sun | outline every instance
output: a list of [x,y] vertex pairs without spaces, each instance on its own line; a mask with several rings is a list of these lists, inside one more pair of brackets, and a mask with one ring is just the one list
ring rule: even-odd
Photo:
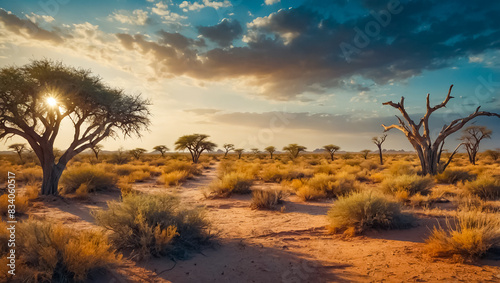
[[51,97],[47,97],[46,101],[49,106],[56,106],[57,104],[57,100],[55,98]]

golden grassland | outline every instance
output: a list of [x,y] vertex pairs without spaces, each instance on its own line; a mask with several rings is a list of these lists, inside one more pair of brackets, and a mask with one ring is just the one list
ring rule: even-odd
[[[72,280],[85,280],[92,270],[111,267],[125,254],[136,260],[152,257],[167,256],[173,258],[183,258],[209,244],[212,238],[203,210],[183,208],[178,198],[169,194],[172,189],[202,174],[204,168],[217,165],[217,178],[201,189],[207,199],[228,198],[235,194],[252,194],[251,209],[275,210],[284,209],[283,200],[293,194],[305,202],[333,199],[333,205],[325,217],[329,222],[329,232],[351,237],[362,234],[370,229],[396,229],[411,228],[418,215],[447,215],[447,224],[435,228],[426,242],[425,251],[429,256],[468,260],[478,259],[500,245],[500,161],[487,154],[480,154],[477,165],[470,165],[466,155],[458,153],[446,171],[435,176],[420,176],[418,156],[411,154],[385,154],[383,166],[378,163],[378,156],[371,155],[366,159],[359,154],[340,154],[333,162],[324,154],[304,154],[294,159],[284,154],[275,154],[273,160],[264,154],[245,155],[240,159],[235,155],[203,155],[198,164],[192,164],[186,154],[156,155],[144,155],[138,160],[104,153],[99,161],[89,155],[78,156],[68,166],[60,180],[61,196],[82,199],[105,190],[120,189],[123,198],[109,203],[107,209],[93,211],[96,223],[103,229],[77,235],[62,225],[28,218],[31,201],[38,198],[42,175],[40,167],[34,162],[19,163],[14,155],[1,156],[0,183],[5,184],[8,170],[15,173],[21,189],[16,201],[17,212],[24,219],[19,229],[22,240],[19,262],[23,280],[45,280],[54,274]],[[137,192],[133,187],[146,181],[164,188],[165,193],[148,195]],[[7,235],[3,227],[0,231],[0,254],[5,260]],[[5,220],[7,202],[7,193],[3,188],[0,197],[0,212]],[[452,209],[443,211],[438,204],[447,201]],[[265,184],[273,184],[273,189],[266,189]],[[257,183],[265,188],[254,188]]]

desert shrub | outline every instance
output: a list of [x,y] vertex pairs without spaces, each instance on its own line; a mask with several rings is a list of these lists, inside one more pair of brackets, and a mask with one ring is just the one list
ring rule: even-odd
[[456,184],[457,182],[470,181],[476,179],[476,175],[469,172],[470,171],[462,170],[453,170],[449,169],[435,176],[435,180],[439,183],[446,184]]
[[484,150],[484,155],[488,156],[488,157],[494,161],[498,160],[500,157],[500,150],[486,150],[485,152]]
[[[19,223],[16,229],[16,275],[12,278],[14,282],[79,282],[86,281],[92,271],[111,268],[120,258],[108,243],[106,237],[103,233],[91,231],[77,231],[45,221],[30,220]],[[6,265],[2,264],[0,268],[0,277],[7,274]]]
[[41,182],[43,178],[43,173],[41,168],[39,167],[29,167],[21,170],[20,174],[16,174],[16,180],[19,181],[28,183],[32,183]]
[[340,197],[329,211],[327,216],[330,223],[330,229],[334,232],[348,231],[353,234],[361,233],[370,228],[382,228],[386,229],[410,227],[413,220],[413,216],[401,212],[401,208],[400,204],[389,197],[378,192],[377,191],[366,191],[356,192],[349,195]]
[[384,193],[395,193],[398,191],[407,191],[409,196],[419,193],[423,195],[427,195],[430,191],[433,185],[433,181],[430,177],[426,177],[414,175],[403,175],[397,176],[391,178],[387,178],[381,183],[380,187]]
[[28,199],[29,200],[36,199],[38,196],[40,191],[41,185],[39,184],[29,184],[25,186],[25,194]]
[[[29,207],[28,197],[24,195],[16,195],[14,204],[15,206],[15,211],[17,215],[26,213]],[[8,206],[12,204],[9,201],[8,194],[4,194],[0,196],[0,214],[5,215],[7,214],[8,210]]]
[[281,204],[283,201],[284,194],[282,190],[273,189],[269,190],[253,190],[252,194],[252,198],[251,207],[254,209],[276,209],[277,205]]
[[169,173],[175,171],[184,171],[189,172],[190,176],[197,176],[202,174],[202,172],[201,165],[197,164],[193,164],[189,161],[173,160],[169,160],[169,161],[163,168],[163,172],[165,173]]
[[309,201],[321,199],[326,197],[327,195],[326,191],[323,191],[312,187],[306,184],[302,186],[296,191],[296,195],[300,198],[305,201]]
[[407,175],[412,175],[416,174],[416,171],[414,167],[410,163],[401,161],[396,161],[398,162],[394,162],[390,165],[388,170],[390,174],[394,176]]
[[466,193],[478,196],[482,199],[487,200],[495,200],[500,198],[500,179],[491,176],[487,176],[483,175],[476,179],[475,181],[465,182],[461,187]]
[[457,257],[465,259],[473,259],[483,256],[488,250],[500,247],[500,219],[497,214],[487,213],[476,211],[463,211],[459,213],[453,225],[448,221],[445,228],[439,227],[434,227],[431,235],[426,241],[425,251],[432,256],[441,257]]
[[157,182],[160,184],[166,185],[167,186],[171,186],[175,185],[176,186],[188,179],[189,175],[189,172],[185,171],[180,171],[176,170],[168,173],[164,173],[158,178]]
[[[118,177],[113,173],[106,171],[104,167],[100,166],[84,165],[67,168],[63,174],[60,181],[62,188],[61,193],[65,194],[74,193],[78,189],[82,190],[85,186],[88,192],[100,190],[106,190],[115,187],[118,179]],[[83,185],[82,189],[80,187]]]
[[381,165],[370,160],[365,160],[359,164],[360,167],[369,171],[375,170],[380,168]]
[[246,194],[251,192],[250,188],[253,182],[253,178],[249,174],[236,172],[229,172],[231,173],[224,174],[221,178],[214,181],[209,185],[210,196],[215,197],[229,197],[232,193],[241,194]]
[[201,209],[184,209],[177,197],[166,194],[155,195],[129,194],[123,196],[122,202],[115,201],[109,202],[107,210],[97,210],[92,213],[97,224],[111,231],[110,238],[117,249],[130,251],[133,258],[142,259],[154,256],[169,256],[175,258],[185,258],[192,251],[197,251],[204,245],[208,243],[211,237],[207,230],[208,224]]

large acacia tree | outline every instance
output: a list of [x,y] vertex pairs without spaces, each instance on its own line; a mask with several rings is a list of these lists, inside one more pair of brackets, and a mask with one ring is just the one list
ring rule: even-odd
[[[389,105],[399,110],[403,117],[402,119],[396,115],[400,125],[395,124],[388,126],[382,125],[386,131],[393,129],[397,129],[403,132],[417,153],[421,164],[422,174],[434,175],[440,172],[438,167],[446,138],[452,134],[458,131],[473,119],[479,116],[495,116],[500,118],[499,114],[483,111],[479,111],[480,106],[472,113],[469,116],[451,121],[449,125],[445,124],[433,142],[430,135],[429,118],[435,111],[444,107],[452,98],[451,93],[453,85],[451,85],[444,101],[435,106],[431,107],[430,103],[429,94],[427,94],[426,105],[426,112],[419,122],[415,123],[410,117],[405,108],[404,103],[404,98],[403,96],[398,104],[391,101],[383,103],[383,105]],[[452,157],[445,165],[449,164]]]
[[188,149],[191,155],[193,163],[198,163],[199,157],[203,151],[212,151],[218,146],[212,142],[207,140],[210,136],[203,134],[194,134],[190,135],[185,135],[179,138],[175,143],[175,150],[183,150]]
[[[93,75],[90,71],[66,66],[61,63],[48,60],[36,60],[22,67],[12,66],[0,69],[0,139],[15,136],[19,136],[27,140],[40,162],[43,170],[43,177],[41,195],[57,195],[59,179],[69,160],[82,151],[90,149],[106,138],[115,136],[120,132],[125,136],[137,135],[149,125],[149,119],[148,102],[140,97],[127,95],[120,89],[113,88],[105,84],[100,77]],[[72,126],[72,139],[69,145],[58,159],[55,155],[54,143],[60,132],[63,121],[67,121]],[[71,128],[64,128],[66,132]]]

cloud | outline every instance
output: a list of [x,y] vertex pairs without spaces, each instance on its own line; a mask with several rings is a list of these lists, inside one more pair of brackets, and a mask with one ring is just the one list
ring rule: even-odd
[[218,44],[219,46],[224,47],[230,46],[234,40],[242,35],[242,28],[240,24],[237,20],[233,20],[223,19],[219,24],[212,26],[201,26],[197,27],[199,34]]
[[193,113],[197,115],[206,115],[213,114],[223,111],[218,109],[201,108],[197,108],[195,109],[185,109],[184,112],[191,113]]
[[231,2],[227,0],[221,1],[215,1],[203,0],[202,3],[198,2],[194,2],[192,3],[187,1],[183,1],[180,5],[179,3],[179,8],[183,9],[184,12],[193,11],[197,11],[207,7],[211,7],[217,10],[221,8],[229,7],[232,6]]
[[268,5],[272,5],[280,2],[282,0],[265,0],[265,4]]
[[132,12],[124,10],[120,10],[112,13],[108,18],[112,21],[115,21],[126,24],[139,25],[144,25],[147,23],[148,19],[148,12],[140,9],[137,9],[133,11]]
[[45,22],[50,23],[54,21],[55,20],[52,16],[44,15],[39,15],[32,12],[31,14],[27,14],[25,15],[26,17],[27,18],[34,23],[36,23],[40,21],[41,20]]
[[187,19],[187,17],[185,16],[180,15],[176,13],[172,12],[168,9],[168,5],[160,1],[160,2],[156,3],[154,8],[153,6],[152,11],[152,13],[157,15],[161,17],[164,21],[164,23],[177,23],[178,21]]
[[44,40],[51,41],[57,43],[61,43],[62,39],[57,33],[49,31],[39,27],[38,25],[30,20],[21,19],[12,13],[0,8],[0,23],[2,23],[4,29],[13,33],[18,33],[23,32],[29,39]]

